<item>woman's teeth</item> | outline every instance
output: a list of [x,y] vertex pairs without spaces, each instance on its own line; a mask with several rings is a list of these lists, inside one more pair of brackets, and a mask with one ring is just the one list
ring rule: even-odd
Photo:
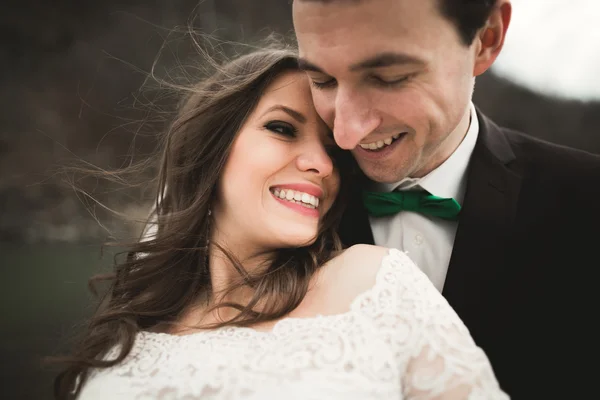
[[280,199],[300,204],[308,208],[317,208],[319,204],[319,198],[306,193],[289,189],[282,189],[276,188],[272,190],[273,194]]
[[386,139],[370,143],[361,143],[359,144],[361,148],[369,150],[377,150],[390,145],[393,141],[399,138],[401,134],[395,134],[390,137]]

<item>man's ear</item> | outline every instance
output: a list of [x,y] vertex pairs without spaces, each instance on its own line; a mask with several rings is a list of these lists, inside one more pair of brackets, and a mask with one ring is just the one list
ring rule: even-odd
[[477,52],[475,56],[475,61],[473,75],[478,76],[488,70],[496,59],[503,47],[508,27],[510,23],[512,11],[512,6],[509,0],[500,0],[492,12],[485,26],[477,34],[474,45]]

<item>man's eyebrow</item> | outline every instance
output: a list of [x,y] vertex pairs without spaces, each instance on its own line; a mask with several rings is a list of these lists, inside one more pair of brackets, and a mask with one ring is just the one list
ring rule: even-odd
[[349,70],[354,71],[368,69],[388,67],[390,66],[411,64],[420,65],[425,65],[424,61],[418,58],[405,53],[387,52],[383,52],[351,66]]
[[307,118],[301,113],[288,107],[281,105],[275,105],[271,107],[264,113],[263,112],[263,116],[270,112],[277,111],[282,111],[286,113],[300,123],[304,124],[307,120]]
[[[350,66],[349,70],[354,72],[360,70],[379,68],[387,67],[397,65],[404,65],[408,64],[419,65],[425,65],[425,61],[405,53],[389,52],[383,52],[364,60]],[[299,68],[304,71],[311,71],[325,74],[325,72],[319,67],[303,58],[299,58],[298,61]]]
[[324,73],[322,69],[303,58],[299,58],[298,61],[298,68],[304,71],[311,71],[315,72]]

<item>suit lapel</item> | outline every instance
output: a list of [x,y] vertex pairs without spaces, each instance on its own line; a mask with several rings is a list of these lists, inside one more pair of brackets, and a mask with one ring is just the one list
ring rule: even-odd
[[468,320],[470,316],[477,318],[481,315],[478,311],[483,305],[479,300],[492,289],[497,274],[503,266],[502,257],[509,235],[509,229],[514,222],[521,183],[520,175],[508,168],[508,164],[516,158],[503,131],[478,111],[480,126],[478,140],[472,155],[468,172],[466,191],[452,254],[443,291],[444,296],[469,326]]

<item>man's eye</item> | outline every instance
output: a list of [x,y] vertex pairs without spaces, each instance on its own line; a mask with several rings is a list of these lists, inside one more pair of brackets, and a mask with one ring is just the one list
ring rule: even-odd
[[404,82],[409,78],[408,76],[404,76],[400,78],[392,79],[389,80],[387,79],[382,78],[378,76],[372,76],[372,80],[378,85],[384,87],[393,87],[400,84]]
[[295,137],[297,130],[294,126],[288,123],[280,121],[271,121],[264,125],[265,128],[275,133],[290,137]]
[[319,82],[311,79],[311,84],[316,88],[321,89],[330,88],[336,85],[336,80],[334,79],[330,79],[326,81]]

